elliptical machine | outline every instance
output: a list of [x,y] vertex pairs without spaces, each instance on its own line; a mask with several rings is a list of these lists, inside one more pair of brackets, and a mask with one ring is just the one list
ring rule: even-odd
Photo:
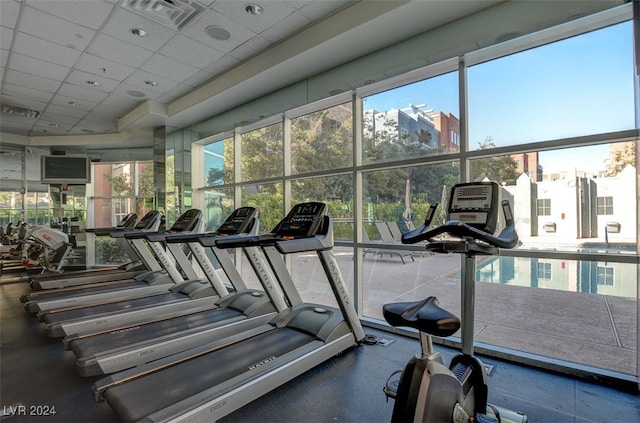
[[[402,242],[409,245],[426,240],[426,249],[431,252],[464,254],[464,259],[461,271],[462,327],[461,339],[462,353],[453,357],[449,366],[445,366],[439,353],[433,350],[431,336],[447,337],[453,335],[461,326],[460,318],[438,306],[438,299],[432,296],[417,302],[388,303],[383,306],[383,315],[387,322],[394,327],[402,326],[417,329],[420,335],[421,353],[411,358],[402,372],[399,382],[390,377],[384,390],[387,396],[395,399],[392,422],[477,422],[481,423],[510,422],[526,423],[529,419],[525,415],[487,404],[488,391],[486,371],[481,360],[473,355],[475,282],[475,256],[480,255],[497,255],[500,248],[514,248],[518,241],[511,210],[508,200],[499,201],[499,186],[494,182],[459,183],[451,188],[447,211],[447,222],[434,228],[429,228],[438,204],[432,204],[422,227],[402,235]],[[496,229],[500,207],[504,214],[505,226],[498,236],[492,235]],[[398,382],[396,391],[393,382]]]

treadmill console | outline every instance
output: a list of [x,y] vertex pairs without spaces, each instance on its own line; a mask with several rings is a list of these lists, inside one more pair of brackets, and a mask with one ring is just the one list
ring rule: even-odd
[[116,229],[131,229],[135,228],[137,221],[137,214],[135,213],[129,213],[116,225]]
[[231,235],[245,233],[249,232],[258,214],[258,210],[253,207],[242,207],[235,210],[222,224],[216,231],[216,235]]
[[184,232],[193,230],[196,226],[199,221],[202,217],[202,212],[197,209],[191,209],[183,213],[172,226],[169,231],[172,232]]
[[153,228],[153,227],[161,217],[161,213],[158,211],[150,211],[143,216],[139,222],[135,225],[134,230],[144,230]]
[[295,205],[288,214],[276,227],[272,232],[277,236],[283,238],[299,238],[310,237],[316,234],[320,229],[328,208],[326,204],[318,202],[308,202]]
[[467,183],[456,184],[451,190],[448,209],[448,220],[453,221],[460,221],[485,232],[490,233],[494,233],[497,223],[500,207],[497,182],[473,182]]

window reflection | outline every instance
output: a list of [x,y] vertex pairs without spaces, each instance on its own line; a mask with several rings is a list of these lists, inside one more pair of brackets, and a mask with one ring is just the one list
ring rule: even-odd
[[460,129],[458,99],[457,72],[452,72],[364,98],[363,129],[363,163],[370,164],[431,156],[460,151]]

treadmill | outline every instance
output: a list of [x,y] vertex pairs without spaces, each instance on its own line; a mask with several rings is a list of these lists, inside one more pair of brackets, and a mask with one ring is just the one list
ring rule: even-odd
[[[203,269],[207,279],[203,280],[196,274],[181,248],[174,252],[177,258],[183,255],[184,269],[190,279],[152,297],[125,300],[94,306],[74,309],[48,315],[44,317],[48,334],[52,337],[67,337],[66,345],[73,339],[83,339],[101,334],[138,328],[142,325],[211,309],[221,296],[226,296],[229,292],[211,263],[203,252],[196,251],[195,257],[201,256],[197,261],[208,260]],[[245,210],[239,209],[230,216],[220,228],[220,235],[215,233],[203,234],[180,233],[163,237],[168,238],[179,236],[219,236],[224,234],[228,236],[238,231],[248,230],[250,226],[245,225],[243,221],[250,221],[251,215],[239,218],[237,213],[244,213]],[[233,285],[246,289],[239,274],[230,259],[226,261],[232,264],[224,269]],[[236,224],[230,226],[229,222],[236,220]],[[180,239],[173,244],[183,243]],[[92,349],[92,353],[101,349]],[[257,297],[264,297],[263,293]]]
[[[72,305],[77,302],[81,304],[80,296],[92,293],[116,291],[127,288],[138,288],[142,286],[157,285],[171,282],[171,280],[158,274],[163,269],[145,244],[136,245],[124,239],[124,234],[130,231],[117,230],[110,232],[111,236],[120,240],[123,245],[128,245],[142,261],[148,270],[141,274],[126,274],[126,279],[116,277],[114,281],[105,280],[101,282],[91,282],[91,277],[87,280],[87,284],[82,285],[83,278],[77,278],[74,282],[79,285],[37,291],[22,295],[20,299],[27,311],[35,313],[45,309],[59,307],[66,304]],[[151,211],[144,216],[132,231],[156,231],[162,222],[162,214],[157,211]],[[111,273],[106,272],[99,276],[103,278]],[[58,300],[65,300],[65,302],[54,302]],[[116,270],[116,274],[121,273]]]
[[[116,280],[118,274],[123,274],[122,279],[128,278],[135,274],[124,272],[136,271],[139,267],[139,257],[131,247],[125,242],[120,243],[132,260],[120,266],[113,266],[97,269],[92,269],[58,273],[44,273],[32,276],[30,282],[30,286],[35,290],[43,290],[96,282],[101,282],[100,276],[104,275],[107,280]],[[94,233],[99,236],[109,235],[110,232],[132,230],[137,226],[137,214],[131,213],[123,218],[115,227],[86,229],[87,233]],[[81,280],[73,281],[74,278],[82,278]],[[137,273],[141,273],[144,269],[140,269]]]
[[[215,296],[217,298],[218,294],[208,282],[196,276],[187,259],[188,268],[184,269],[187,276],[195,275],[193,279],[185,278],[177,268],[170,254],[165,251],[162,240],[155,238],[161,234],[155,233],[129,233],[125,237],[148,238],[150,247],[154,250],[166,272],[174,284],[170,285],[152,286],[136,290],[128,289],[111,292],[85,295],[81,297],[85,303],[81,305],[65,306],[58,308],[49,309],[38,312],[38,318],[46,324],[47,333],[52,337],[61,337],[86,330],[87,328],[100,329],[117,327],[123,319],[122,313],[128,312],[132,313],[141,309],[154,308],[188,300]],[[184,213],[172,227],[175,232],[201,231],[202,227],[202,211],[193,209]]]
[[[92,385],[96,401],[105,401],[122,421],[215,421],[336,355],[361,343],[364,333],[333,253],[333,235],[331,219],[326,215],[327,206],[323,203],[311,202],[296,205],[269,235],[214,241],[219,248],[238,248],[246,246],[261,246],[288,300],[289,307],[275,316],[268,324],[162,359],[105,378]],[[317,253],[340,308],[302,302],[295,286],[288,286],[286,276],[278,273],[286,267],[281,254],[288,254],[313,251]]]
[[[258,247],[247,247],[244,251],[265,290],[247,289],[225,249],[212,249],[216,259],[228,275],[237,290],[215,302],[211,301],[205,309],[169,319],[160,319],[144,324],[136,324],[96,334],[66,336],[64,340],[65,348],[73,350],[77,358],[76,369],[82,376],[91,376],[119,371],[193,348],[215,340],[224,338],[267,323],[277,312],[283,311],[287,306],[280,291],[275,289],[277,283],[271,273],[263,271],[269,267],[260,253]],[[197,241],[202,240],[205,245],[221,237],[228,239],[241,229],[238,225],[245,226],[248,220],[245,216],[254,216],[258,213],[253,207],[244,207],[235,211],[215,233],[168,236],[167,241],[171,243],[183,241],[196,251],[202,252],[202,245]],[[251,235],[257,234],[257,223],[254,223]],[[200,257],[210,263],[204,254]],[[229,263],[233,271],[228,270]]]
[[[144,235],[151,232],[139,231],[114,232],[114,236],[121,236],[129,240],[151,270],[135,277],[109,282],[88,285],[84,287],[64,288],[57,290],[28,294],[23,301],[25,309],[32,313],[39,313],[39,317],[46,313],[54,311],[58,312],[75,308],[91,306],[109,301],[120,301],[131,298],[162,294],[166,292],[170,284],[176,284],[184,281],[168,254],[160,243],[145,243]],[[202,225],[202,211],[193,209],[182,214],[168,231],[175,232],[198,230],[198,225]],[[38,294],[35,299],[31,299],[34,294]]]

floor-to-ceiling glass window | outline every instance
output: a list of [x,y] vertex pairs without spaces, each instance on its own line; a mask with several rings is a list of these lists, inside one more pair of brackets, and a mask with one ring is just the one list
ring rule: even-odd
[[636,129],[632,22],[618,24],[469,66],[468,82],[469,149],[482,156],[469,160],[470,180],[488,178],[500,182],[512,202],[521,246],[514,252],[504,252],[503,257],[481,260],[478,265],[477,325],[481,328],[476,339],[488,344],[627,374],[636,374],[636,315],[637,299],[636,266],[637,233],[636,140],[629,141],[626,131]]
[[[235,141],[210,146],[202,157],[224,157],[224,165],[204,173],[215,177],[199,191],[204,196],[219,195],[217,184],[244,204],[260,208],[264,233],[270,230],[291,203],[312,200],[328,202],[333,219],[339,265],[357,298],[362,317],[380,321],[382,304],[436,295],[445,308],[460,312],[460,256],[432,254],[399,243],[401,233],[421,224],[431,203],[444,203],[453,183],[488,179],[500,182],[500,196],[512,203],[520,245],[496,257],[477,259],[477,343],[547,360],[591,366],[625,375],[636,375],[638,212],[637,91],[634,78],[632,24],[627,21],[600,27],[594,18],[582,29],[575,22],[544,34],[525,37],[356,89],[353,101],[329,99],[272,117],[249,128],[238,127]],[[299,255],[290,267],[298,279],[315,273],[309,257]],[[302,290],[309,300],[322,301],[323,291],[308,280]],[[441,205],[432,223],[440,224],[446,217]]]
[[[100,228],[116,226],[120,220],[130,213],[136,213],[139,219],[154,208],[154,201],[153,164],[149,162],[124,162],[120,163],[93,163],[92,168],[93,173],[89,199],[92,212],[88,217],[87,227]],[[95,263],[97,265],[122,263],[130,259],[122,249],[117,241],[108,237],[95,237],[95,249],[90,249]]]

